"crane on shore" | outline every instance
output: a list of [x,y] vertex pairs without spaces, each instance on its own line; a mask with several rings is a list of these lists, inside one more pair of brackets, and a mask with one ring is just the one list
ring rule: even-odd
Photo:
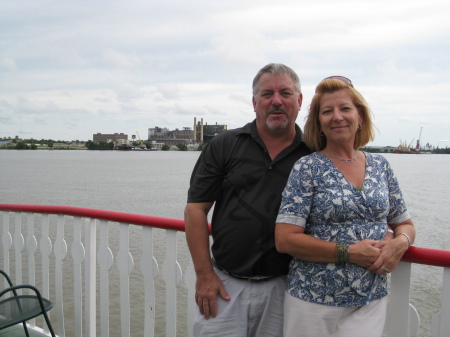
[[400,138],[400,144],[394,152],[397,153],[420,153],[421,149],[420,141],[421,139],[422,131],[423,127],[421,127],[420,130],[419,137],[417,140],[415,148],[413,147],[414,139],[415,141],[414,137],[408,145],[406,141],[402,141]]
[[420,151],[421,147],[420,143],[423,126],[422,128],[421,126],[420,130],[419,137],[417,141],[416,148],[417,151]]
[[410,152],[412,149],[412,145],[414,141],[414,137],[409,144],[408,144],[406,140],[404,141],[403,142],[401,138],[400,141],[400,143],[398,147],[397,148],[398,151],[406,152]]
[[145,149],[146,147],[146,146],[142,141],[137,131],[136,130],[137,137],[138,135],[139,142],[139,146],[141,149]]

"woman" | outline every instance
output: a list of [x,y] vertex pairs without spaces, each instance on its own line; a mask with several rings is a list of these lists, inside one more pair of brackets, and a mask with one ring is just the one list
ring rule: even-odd
[[[387,297],[387,274],[394,270],[404,253],[414,241],[415,231],[393,171],[383,156],[357,151],[373,139],[373,128],[370,111],[364,99],[354,88],[350,80],[340,76],[333,76],[325,79],[317,86],[305,127],[305,142],[314,153],[297,161],[293,168],[285,190],[277,219],[275,234],[276,246],[279,251],[293,256],[289,272],[285,308],[284,335],[308,337],[340,336],[345,337],[360,336],[363,330],[365,336],[381,337],[385,322]],[[383,240],[390,226],[394,231],[394,239]]]

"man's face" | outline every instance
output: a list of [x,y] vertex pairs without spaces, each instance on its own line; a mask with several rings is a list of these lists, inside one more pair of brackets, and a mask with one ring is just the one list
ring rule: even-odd
[[295,88],[294,83],[288,74],[277,74],[265,73],[259,78],[256,95],[253,98],[254,111],[256,112],[256,121],[258,129],[262,128],[267,132],[271,133],[275,132],[278,134],[284,131],[288,131],[293,128],[302,102],[302,95],[297,92]]

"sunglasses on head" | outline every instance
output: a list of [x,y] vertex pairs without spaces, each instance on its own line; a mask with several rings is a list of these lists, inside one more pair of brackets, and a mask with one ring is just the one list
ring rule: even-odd
[[347,78],[343,76],[331,76],[326,78],[323,80],[332,79],[336,79],[341,81],[347,85],[351,87],[353,87],[353,85],[350,79]]

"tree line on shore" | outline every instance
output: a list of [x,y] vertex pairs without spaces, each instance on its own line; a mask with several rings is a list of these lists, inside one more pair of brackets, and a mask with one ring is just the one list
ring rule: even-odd
[[[0,149],[15,149],[24,150],[28,149],[35,150],[42,146],[49,149],[73,149],[69,144],[78,143],[85,143],[78,140],[72,142],[62,141],[55,141],[51,139],[43,139],[39,140],[31,139],[17,140],[4,137],[2,140],[6,141],[11,140],[12,144],[0,146]],[[112,142],[107,143],[102,141],[98,143],[95,143],[89,139],[84,146],[90,150],[114,150],[114,143]],[[359,150],[375,153],[389,153],[390,151],[382,148],[364,147]],[[434,154],[450,154],[450,150],[449,146],[444,148],[436,148],[430,151]],[[180,151],[187,151],[188,149],[187,144],[180,143],[175,146]],[[169,145],[166,144],[161,147],[161,151],[168,151],[172,149]],[[153,144],[149,142],[144,142],[145,147],[148,149],[153,149]],[[201,143],[195,150],[202,151],[205,145]],[[139,142],[133,142],[132,146],[139,146]],[[57,143],[57,148],[53,145]],[[62,144],[67,144],[67,146],[62,146]]]
[[[365,147],[360,149],[362,151],[374,153],[391,153],[393,152],[386,149],[380,148]],[[447,148],[436,148],[430,151],[431,153],[436,154],[450,154],[450,148],[446,147]]]
[[[9,139],[3,138],[4,142],[5,141],[11,140],[11,144],[0,146],[0,149],[10,149],[29,150],[44,149],[42,148],[51,149],[75,149],[70,145],[75,142],[58,141],[48,140],[43,139],[39,141],[34,139],[23,139],[25,140]],[[101,141],[97,143],[90,140],[83,144],[85,148],[89,150],[114,150],[116,145],[112,142],[107,142]],[[186,144],[180,143],[176,144],[176,148],[180,151],[187,151],[188,147]],[[143,142],[144,146],[148,149],[153,149],[153,144],[149,142]],[[171,146],[164,144],[161,148],[162,151],[167,151],[171,150]],[[200,151],[204,148],[204,144],[200,144],[196,149],[196,150]],[[134,142],[131,144],[135,147],[140,146],[138,142]],[[75,143],[84,143],[77,140]],[[56,142],[59,146],[54,146]]]

